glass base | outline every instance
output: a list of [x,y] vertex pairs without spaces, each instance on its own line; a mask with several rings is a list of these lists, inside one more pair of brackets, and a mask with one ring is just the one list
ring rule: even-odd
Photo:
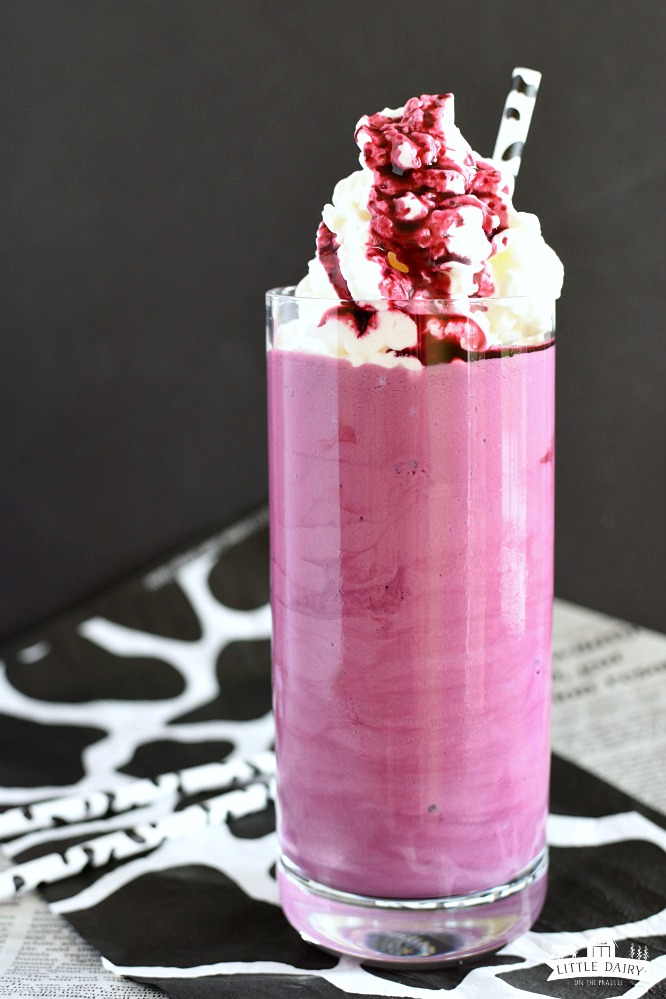
[[282,908],[287,918],[305,940],[333,952],[350,955],[372,965],[416,967],[456,964],[496,950],[528,930],[536,920],[543,905],[547,887],[548,854],[546,847],[532,863],[512,880],[494,888],[470,894],[428,899],[396,899],[362,896],[331,889],[306,877],[284,856],[279,859],[277,871]]

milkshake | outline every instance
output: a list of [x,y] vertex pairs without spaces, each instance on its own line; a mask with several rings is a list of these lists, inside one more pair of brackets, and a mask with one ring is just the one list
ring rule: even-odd
[[509,180],[497,166],[473,153],[454,124],[452,95],[414,98],[403,108],[363,118],[357,129],[362,169],[339,184],[318,231],[317,254],[299,287],[270,294],[268,370],[274,700],[278,767],[279,881],[285,914],[308,940],[379,963],[441,963],[496,948],[534,922],[545,892],[553,542],[553,305],[561,283],[561,264],[543,241],[536,220],[513,210]]

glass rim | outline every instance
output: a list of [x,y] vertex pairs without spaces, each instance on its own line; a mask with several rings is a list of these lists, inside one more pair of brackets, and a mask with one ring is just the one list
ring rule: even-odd
[[296,284],[271,288],[266,293],[266,300],[272,302],[309,302],[327,305],[329,309],[337,305],[358,308],[371,307],[384,308],[388,305],[413,310],[417,305],[422,309],[427,310],[434,307],[466,307],[490,303],[497,305],[514,305],[539,299],[550,302],[555,306],[557,299],[549,296],[535,295],[505,296],[501,297],[491,296],[482,297],[470,296],[462,296],[446,298],[377,299],[325,298],[318,296],[296,294]]

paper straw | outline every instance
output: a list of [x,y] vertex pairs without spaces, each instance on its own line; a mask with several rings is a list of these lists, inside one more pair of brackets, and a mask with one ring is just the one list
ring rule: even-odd
[[161,845],[165,840],[189,836],[208,826],[222,825],[230,818],[239,818],[264,809],[272,799],[271,790],[263,783],[256,783],[244,788],[228,792],[175,812],[156,822],[139,824],[130,829],[115,831],[70,847],[63,851],[46,855],[14,866],[0,873],[0,899],[8,899],[41,885],[57,882],[79,873],[85,869],[100,868],[113,861],[129,858]]
[[541,79],[541,72],[518,66],[513,70],[511,87],[506,99],[502,118],[493,155],[494,159],[506,164],[511,173],[516,176],[519,170],[524,146],[526,140]]
[[110,816],[134,809],[173,795],[179,798],[202,792],[237,787],[263,776],[269,776],[275,773],[275,754],[267,750],[243,760],[210,763],[161,774],[153,778],[142,778],[117,787],[113,790],[100,790],[48,800],[10,809],[0,815],[0,841],[23,835],[27,833]]

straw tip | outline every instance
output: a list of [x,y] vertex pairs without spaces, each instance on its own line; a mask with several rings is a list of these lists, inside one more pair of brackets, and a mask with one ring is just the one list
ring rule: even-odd
[[536,70],[520,66],[514,68],[510,88],[506,98],[504,110],[492,158],[505,168],[504,172],[517,176],[542,74]]
[[516,79],[518,77],[522,77],[523,81],[527,84],[534,87],[538,87],[542,78],[541,72],[527,67],[515,67],[512,72],[512,79]]

